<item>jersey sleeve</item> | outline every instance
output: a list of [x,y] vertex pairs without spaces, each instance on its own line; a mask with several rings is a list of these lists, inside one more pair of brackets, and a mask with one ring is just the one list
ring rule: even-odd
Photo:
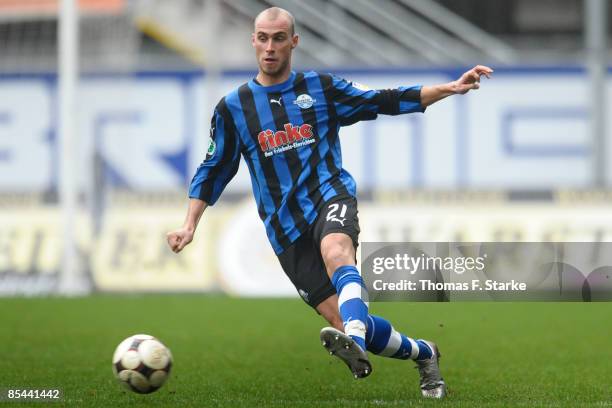
[[378,114],[395,115],[417,112],[424,112],[425,108],[421,104],[421,85],[407,87],[402,86],[394,89],[380,89],[372,90],[354,82],[350,82],[342,78],[332,75],[332,84],[334,92],[334,102],[336,106],[336,111],[341,125],[346,126],[364,120],[372,120],[376,118]]
[[240,152],[239,137],[235,127],[228,113],[224,114],[218,106],[215,111],[211,123],[210,136],[206,156],[197,169],[189,187],[189,197],[199,199],[204,201],[209,205],[213,206],[220,196],[226,186],[236,173],[238,169],[240,160]]

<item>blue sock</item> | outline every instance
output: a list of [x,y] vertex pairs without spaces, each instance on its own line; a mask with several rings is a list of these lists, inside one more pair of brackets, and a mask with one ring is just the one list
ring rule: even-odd
[[387,320],[377,316],[372,315],[368,315],[368,320],[366,338],[367,347],[368,351],[378,355],[394,358],[406,360],[406,359],[419,360],[427,359],[432,357],[432,349],[422,340],[415,340],[404,335],[396,331]]
[[365,352],[366,349],[365,339],[366,333],[366,320],[368,315],[367,296],[367,291],[364,283],[360,275],[355,266],[347,265],[338,268],[333,275],[331,280],[339,296],[338,307],[343,320],[345,333],[351,337]]

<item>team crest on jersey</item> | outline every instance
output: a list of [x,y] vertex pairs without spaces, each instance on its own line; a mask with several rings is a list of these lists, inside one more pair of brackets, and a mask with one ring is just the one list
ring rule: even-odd
[[284,130],[274,131],[269,129],[261,131],[257,137],[260,148],[266,157],[289,150],[301,147],[315,142],[315,140],[312,126],[308,124],[303,124],[300,126],[295,126],[290,123],[283,125]]
[[302,109],[307,109],[313,106],[313,104],[317,101],[310,96],[311,95],[305,94],[300,94],[293,103],[297,105]]

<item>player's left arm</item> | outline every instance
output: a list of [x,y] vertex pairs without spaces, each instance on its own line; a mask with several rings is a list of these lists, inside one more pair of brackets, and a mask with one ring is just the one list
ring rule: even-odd
[[459,79],[448,83],[429,86],[423,86],[421,89],[421,104],[423,108],[428,106],[449,96],[457,94],[464,94],[472,90],[479,89],[480,85],[480,80],[482,76],[490,79],[493,69],[482,65],[478,65],[463,74]]

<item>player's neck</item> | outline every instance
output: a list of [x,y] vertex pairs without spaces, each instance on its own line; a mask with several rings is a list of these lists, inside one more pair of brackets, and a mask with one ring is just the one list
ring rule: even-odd
[[290,76],[291,72],[291,68],[287,68],[283,73],[278,75],[274,75],[274,76],[266,74],[260,70],[256,78],[259,83],[263,86],[271,86],[279,84],[284,82],[288,80]]

